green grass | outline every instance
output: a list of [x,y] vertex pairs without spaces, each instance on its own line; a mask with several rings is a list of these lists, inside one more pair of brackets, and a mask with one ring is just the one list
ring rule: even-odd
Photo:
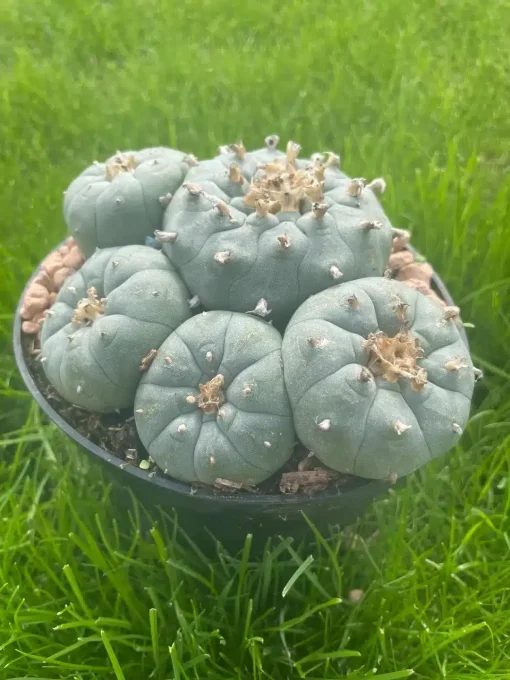
[[[509,123],[510,5],[503,0],[360,1],[228,2],[224,0],[1,1],[0,6],[0,120],[1,327],[0,388],[0,678],[133,679],[360,679],[510,678],[510,331],[508,226],[510,222],[510,127]],[[469,323],[473,354],[485,373],[467,431],[444,469],[437,463],[409,479],[404,488],[377,504],[353,529],[302,546],[276,537],[258,558],[247,541],[237,556],[219,546],[213,557],[203,555],[167,518],[152,527],[136,503],[119,522],[112,519],[108,488],[63,436],[41,418],[18,378],[9,347],[13,309],[26,278],[43,255],[62,238],[61,192],[84,165],[117,149],[169,143],[207,158],[218,144],[242,138],[250,148],[274,131],[302,142],[305,152],[330,148],[340,151],[351,175],[384,175],[389,184],[384,203],[395,225],[412,229],[414,241],[441,273]],[[366,591],[361,603],[350,603],[348,593],[356,587]]]

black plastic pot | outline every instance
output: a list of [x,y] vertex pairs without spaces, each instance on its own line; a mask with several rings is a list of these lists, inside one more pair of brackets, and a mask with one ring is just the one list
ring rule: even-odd
[[[343,488],[332,488],[310,496],[254,493],[219,493],[202,488],[194,489],[189,485],[161,476],[151,476],[145,471],[133,465],[127,465],[120,458],[94,444],[75,429],[53,408],[37,386],[27,364],[23,350],[20,311],[22,295],[16,314],[13,332],[14,355],[21,375],[27,388],[44,413],[94,461],[121,490],[129,488],[149,512],[162,509],[168,512],[174,509],[177,513],[180,525],[197,538],[212,534],[229,545],[242,544],[246,533],[251,533],[259,540],[271,535],[302,537],[310,530],[303,513],[321,530],[327,532],[330,526],[347,526],[365,511],[372,501],[386,492],[390,485],[385,481],[357,479],[351,486]],[[454,304],[440,277],[434,275],[433,284],[440,296],[449,304]]]

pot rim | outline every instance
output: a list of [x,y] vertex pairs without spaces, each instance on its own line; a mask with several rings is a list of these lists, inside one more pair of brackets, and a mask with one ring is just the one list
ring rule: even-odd
[[[20,313],[26,290],[39,271],[40,262],[27,282],[17,304],[13,328],[13,346],[15,360],[20,374],[27,389],[45,415],[61,430],[80,447],[106,464],[117,468],[142,482],[153,484],[178,496],[197,496],[202,500],[219,501],[236,505],[243,502],[247,505],[259,505],[264,502],[273,504],[278,501],[285,507],[299,507],[305,509],[329,498],[334,498],[352,489],[331,488],[313,495],[253,493],[232,493],[224,492],[218,493],[205,487],[198,487],[161,475],[149,476],[148,472],[126,462],[111,452],[98,446],[71,426],[51,405],[39,389],[30,371],[24,356],[21,327],[22,321]],[[453,299],[441,279],[434,270],[431,283],[443,300],[449,305],[454,305]],[[392,484],[383,480],[364,479],[365,483],[360,485],[364,487],[369,484],[380,485],[387,489]],[[463,327],[461,334],[467,345],[467,338]],[[414,247],[408,246],[409,250],[416,254]]]

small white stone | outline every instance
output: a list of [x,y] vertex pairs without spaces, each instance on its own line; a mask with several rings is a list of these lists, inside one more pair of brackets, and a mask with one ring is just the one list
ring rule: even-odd
[[212,351],[207,351],[206,356],[205,354],[206,361],[210,363],[213,361],[214,357]]
[[135,413],[139,415],[143,414],[144,412],[145,411],[141,408],[139,408],[135,410]]
[[266,448],[271,448],[271,446],[272,446],[270,441],[265,440],[263,443]]
[[187,426],[183,423],[181,423],[177,428],[177,432],[180,434],[185,433],[187,430]]
[[360,603],[363,599],[365,595],[364,591],[361,589],[352,589],[348,594],[348,598],[351,603],[356,604]]
[[454,433],[458,435],[462,435],[463,431],[462,427],[458,424],[459,423],[454,422],[452,424],[452,429]]
[[317,424],[318,428],[322,431],[329,431],[331,428],[331,420],[329,419],[324,419]]

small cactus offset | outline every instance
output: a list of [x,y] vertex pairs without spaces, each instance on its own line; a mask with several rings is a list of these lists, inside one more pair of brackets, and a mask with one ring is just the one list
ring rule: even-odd
[[41,336],[41,358],[47,378],[60,395],[73,404],[90,411],[105,413],[132,406],[144,359],[148,352],[157,348],[168,334],[190,316],[187,290],[162,253],[146,246],[128,246],[101,250],[88,260],[79,271],[68,279],[59,293],[43,324]]
[[135,416],[138,433],[152,458],[164,472],[181,481],[214,484],[218,479],[250,486],[259,483],[277,471],[290,457],[295,440],[291,411],[284,384],[281,360],[281,337],[277,330],[257,318],[232,312],[213,311],[202,313],[185,322],[163,342],[156,358],[141,381],[135,398]]
[[298,437],[327,466],[339,471],[363,477],[394,480],[413,471],[435,457],[444,453],[456,443],[467,421],[476,373],[461,333],[458,308],[446,307],[402,283],[381,278],[368,278],[336,286],[311,297],[297,310],[286,329],[282,349],[286,384],[293,408],[294,422]]
[[164,211],[174,193],[181,184],[190,167],[198,161],[192,156],[166,147],[156,147],[135,151],[118,152],[103,163],[96,162],[83,171],[70,185],[64,195],[64,216],[67,226],[86,257],[92,255],[96,249],[109,247],[144,243],[147,236],[151,236],[155,230],[160,228]]
[[392,236],[391,227],[369,186],[360,183],[349,193],[352,181],[338,169],[339,158],[333,154],[315,154],[311,160],[298,159],[300,146],[289,141],[285,154],[277,150],[277,136],[266,138],[266,149],[247,153],[242,144],[222,148],[219,157],[199,164],[190,170],[183,185],[176,193],[164,216],[164,231],[158,235],[169,258],[182,275],[188,287],[206,309],[223,309],[244,312],[254,309],[260,300],[266,300],[271,320],[281,329],[300,303],[310,295],[340,282],[367,276],[382,275],[389,256]]

